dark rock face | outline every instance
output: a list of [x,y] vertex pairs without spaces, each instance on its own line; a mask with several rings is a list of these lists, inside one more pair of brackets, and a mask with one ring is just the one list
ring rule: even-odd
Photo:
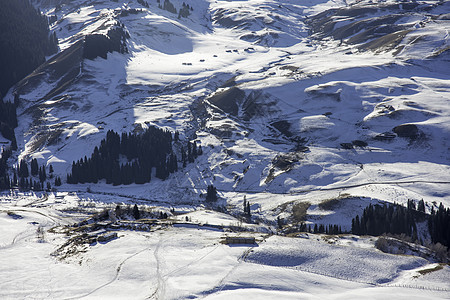
[[360,140],[353,140],[352,143],[353,146],[362,147],[367,147],[368,145],[368,143],[364,141]]
[[349,150],[354,148],[352,143],[342,143],[340,144],[343,149],[345,149]]
[[384,132],[380,134],[379,134],[374,137],[375,140],[382,141],[391,141],[396,138],[396,135],[394,133],[390,132]]
[[95,34],[89,35],[85,37],[85,42],[84,46],[83,57],[87,59],[94,59],[100,57],[106,59],[107,57],[107,53],[112,52],[127,53],[126,42],[127,35],[122,27],[117,27],[110,29],[107,35]]
[[94,59],[98,57],[101,57],[105,59],[107,58],[107,53],[111,51],[108,50],[111,48],[111,44],[109,39],[107,36],[99,34],[92,34],[94,35],[89,35],[85,37],[85,45],[83,55],[84,58],[90,59]]
[[217,93],[210,98],[209,101],[224,111],[233,115],[238,115],[238,103],[244,99],[245,95],[244,91],[236,87],[232,87],[222,92]]
[[402,125],[396,126],[393,130],[393,132],[397,134],[400,137],[409,138],[413,139],[417,137],[419,133],[418,127],[416,125],[412,124],[404,124]]
[[292,136],[292,132],[290,131],[291,125],[288,121],[284,120],[280,120],[282,121],[272,122],[274,123],[270,124],[283,134],[288,137],[290,137]]

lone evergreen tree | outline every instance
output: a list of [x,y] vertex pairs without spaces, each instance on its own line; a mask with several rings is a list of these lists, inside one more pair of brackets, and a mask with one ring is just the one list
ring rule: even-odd
[[133,208],[133,216],[136,220],[140,219],[140,212],[136,203]]
[[420,212],[425,213],[425,204],[423,199],[419,201],[417,209]]
[[29,176],[29,173],[28,166],[25,160],[21,160],[19,164],[19,168],[18,173],[19,177],[25,178]]
[[279,229],[282,229],[283,225],[283,221],[280,217],[279,215],[277,218],[277,225]]
[[50,178],[54,178],[53,177],[54,170],[52,165],[50,163],[49,168],[49,172]]
[[32,159],[31,164],[31,175],[34,176],[38,175],[38,171],[39,169],[37,159],[33,158],[35,159]]
[[209,202],[213,202],[217,201],[218,197],[217,196],[217,189],[211,184],[212,185],[208,185],[207,190],[206,200]]

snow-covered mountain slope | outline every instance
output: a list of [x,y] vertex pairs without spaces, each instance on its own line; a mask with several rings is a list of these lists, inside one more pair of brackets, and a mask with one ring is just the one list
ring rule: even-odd
[[[123,186],[116,188],[123,193],[147,195],[151,192],[153,199],[175,199],[189,202],[210,183],[214,184],[230,204],[239,204],[247,193],[252,202],[267,212],[285,202],[311,199],[309,192],[317,192],[314,203],[343,193],[399,203],[412,199],[449,203],[449,81],[448,2],[426,1],[411,3],[391,1],[331,1],[244,1],[194,1],[188,18],[160,9],[154,2],[147,8],[135,2],[93,1],[72,1],[63,3],[56,11],[53,3],[41,2],[43,12],[59,17],[52,27],[58,34],[61,52],[16,86],[15,91],[20,95],[18,139],[21,158],[38,158],[40,163],[53,165],[57,174],[65,177],[73,161],[90,154],[110,128],[120,132],[130,132],[151,124],[179,131],[184,139],[198,139],[205,150],[194,166],[189,166],[181,173],[173,175],[165,182],[153,182],[143,187]],[[83,37],[109,33],[114,28],[123,28],[128,37],[126,41],[127,53],[110,52],[105,60],[100,57],[90,60],[83,57],[87,42]],[[182,8],[182,1],[172,1],[176,9]],[[101,190],[107,187],[101,184],[91,188]],[[80,188],[63,185],[64,189]]]
[[[271,236],[279,220],[287,224],[336,224],[349,231],[352,219],[369,204],[406,203],[408,199],[426,201],[427,212],[441,203],[450,206],[450,66],[449,22],[450,1],[398,1],[256,0],[240,1],[170,0],[177,13],[172,13],[169,3],[150,1],[37,0],[32,2],[48,15],[58,16],[51,27],[57,34],[61,51],[16,85],[5,98],[12,101],[19,94],[17,140],[19,149],[9,161],[16,164],[19,159],[37,158],[39,164],[52,165],[64,182],[55,193],[13,192],[0,194],[0,261],[7,272],[0,272],[0,298],[29,297],[66,299],[93,298],[215,299],[244,298],[322,299],[395,298],[441,299],[447,297],[449,266],[417,256],[420,247],[402,257],[375,250],[376,237],[303,235],[299,238]],[[164,181],[154,178],[145,185],[67,184],[65,180],[73,161],[89,155],[111,129],[120,132],[137,132],[152,125],[179,132],[182,140],[195,140],[202,146],[203,154]],[[170,219],[143,232],[115,227],[118,238],[104,243],[74,242],[80,233],[62,226],[78,222],[103,209],[115,209],[117,203],[137,204],[146,209],[168,213]],[[222,244],[231,227],[248,231],[240,235],[255,237],[258,244],[235,246]],[[204,195],[208,185],[215,185],[220,197],[218,204],[227,214],[206,210]],[[241,215],[244,199],[250,203],[253,224],[246,224],[231,215]],[[427,240],[427,230],[422,229],[417,237]],[[88,234],[105,234],[101,229]],[[186,16],[178,15],[181,8]]]

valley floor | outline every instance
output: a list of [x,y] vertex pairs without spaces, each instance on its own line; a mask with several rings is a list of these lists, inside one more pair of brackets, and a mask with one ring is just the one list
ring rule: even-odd
[[[71,244],[64,228],[91,216],[93,212],[115,207],[114,197],[110,197],[111,202],[102,202],[72,193],[60,193],[47,194],[1,194],[0,199],[0,263],[3,267],[0,273],[0,299],[30,298],[37,299],[214,299],[247,298],[272,299],[358,299],[365,297],[372,299],[443,299],[448,297],[450,292],[450,267],[413,256],[386,254],[374,248],[376,238],[347,235],[333,237],[322,235],[304,234],[299,237],[286,237],[264,233],[273,228],[264,225],[258,226],[242,223],[228,215],[197,207],[175,207],[181,214],[168,219],[182,221],[187,216],[191,223],[210,226],[179,224],[172,226],[153,226],[147,231],[126,230],[121,228],[115,231],[119,237],[108,242],[95,242],[91,244]],[[246,244],[228,245],[221,242],[225,236],[238,236],[255,237],[257,244]],[[212,225],[233,225],[245,227],[252,231],[238,233],[216,228]],[[155,211],[161,207],[152,207]]]

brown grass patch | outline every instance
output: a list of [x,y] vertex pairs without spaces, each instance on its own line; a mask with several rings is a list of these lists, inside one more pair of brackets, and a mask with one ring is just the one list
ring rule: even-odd
[[422,275],[426,275],[426,274],[441,270],[443,269],[443,265],[441,264],[439,264],[439,265],[433,268],[420,270],[418,271],[417,272]]
[[308,208],[312,205],[308,202],[299,202],[293,205],[292,212],[293,221],[296,222],[302,222],[306,220],[307,212]]
[[335,198],[327,199],[318,204],[319,208],[323,210],[333,210],[338,204],[339,206],[340,201],[344,199],[351,198],[351,195],[346,193],[342,194],[339,197]]

